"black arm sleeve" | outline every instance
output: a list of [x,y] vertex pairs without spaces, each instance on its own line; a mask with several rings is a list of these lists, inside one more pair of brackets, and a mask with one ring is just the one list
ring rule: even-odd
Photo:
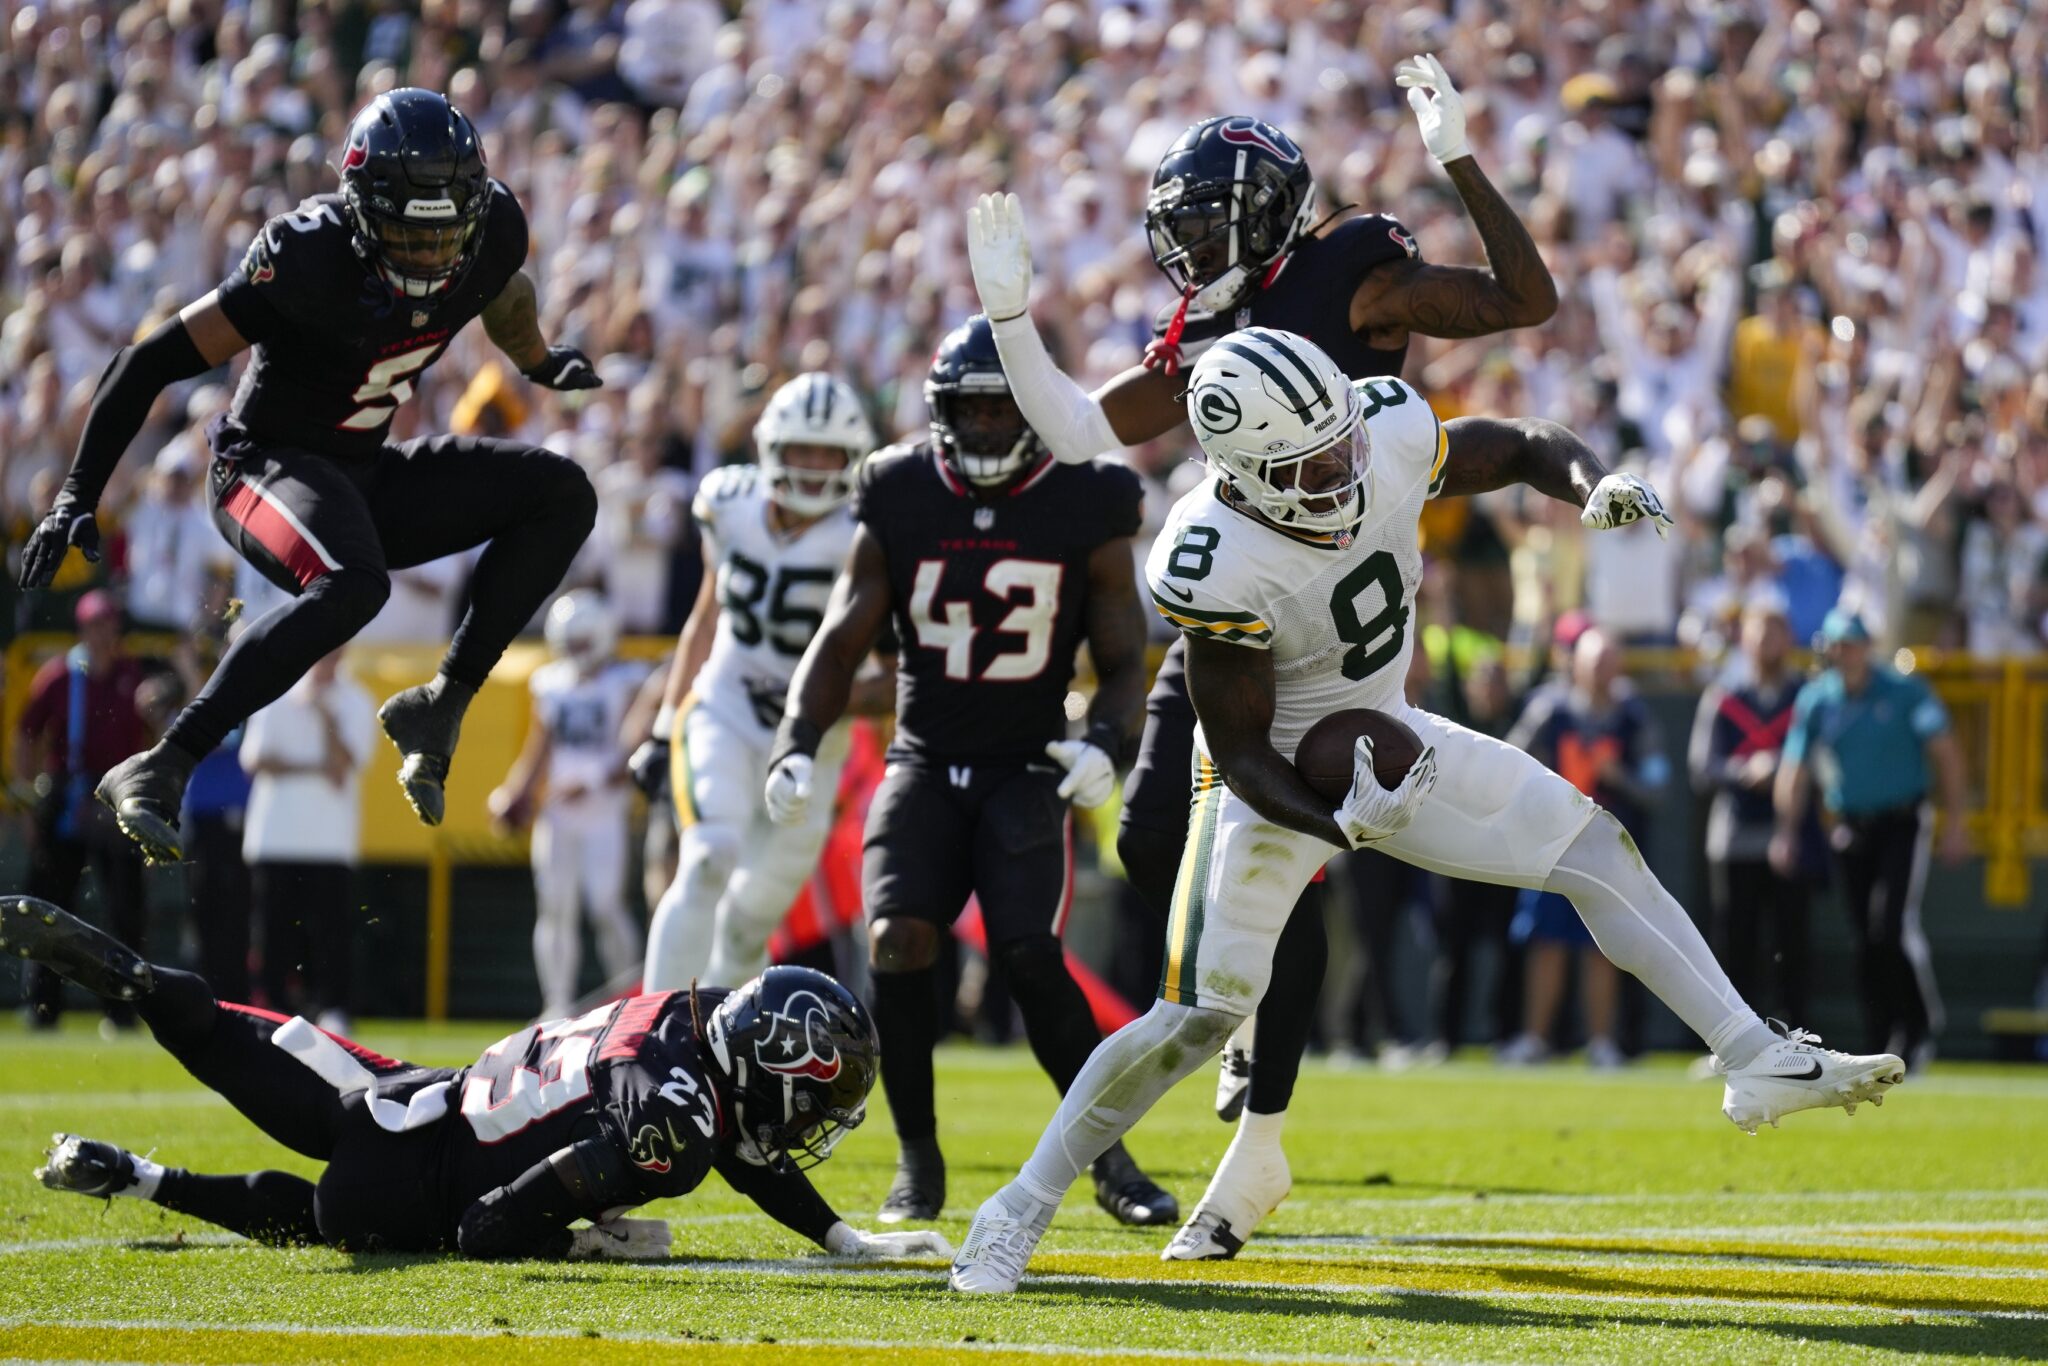
[[786,1164],[756,1165],[734,1155],[722,1157],[714,1166],[730,1187],[753,1201],[761,1210],[785,1226],[823,1247],[827,1233],[840,1218],[811,1184],[802,1171]]
[[465,1211],[458,1225],[458,1248],[466,1256],[480,1258],[524,1257],[558,1259],[568,1256],[572,1242],[568,1225],[577,1218],[595,1218],[606,1209],[639,1203],[626,1161],[613,1144],[600,1136],[567,1146],[526,1171],[508,1185],[485,1194]]
[[57,505],[94,510],[119,459],[142,427],[156,398],[171,384],[203,374],[210,369],[180,318],[172,317],[140,341],[118,351],[103,372],[93,398],[72,465],[59,494]]

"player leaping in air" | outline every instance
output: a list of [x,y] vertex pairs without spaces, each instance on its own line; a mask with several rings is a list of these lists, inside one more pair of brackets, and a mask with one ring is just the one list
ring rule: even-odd
[[59,1133],[37,1175],[48,1188],[90,1196],[140,1198],[267,1243],[330,1245],[353,1251],[457,1251],[471,1257],[664,1257],[672,1234],[666,1221],[619,1217],[639,1204],[690,1194],[713,1170],[773,1218],[836,1254],[869,1257],[945,1255],[951,1250],[935,1231],[867,1234],[844,1223],[803,1175],[861,1121],[878,1062],[873,1023],[855,998],[826,974],[779,966],[735,989],[659,993],[618,1000],[579,1017],[529,1025],[460,1069],[422,1067],[384,1057],[296,1018],[216,1000],[202,977],[151,963],[45,900],[0,898],[0,945],[99,995],[132,1001],[162,1047],[275,1141],[326,1166],[314,1182],[280,1171],[211,1176],[163,1166],[106,1142]]
[[529,244],[526,217],[510,189],[489,176],[476,128],[441,95],[410,87],[379,96],[351,122],[336,193],[316,196],[264,225],[231,277],[115,357],[100,379],[67,480],[22,554],[21,586],[46,587],[71,546],[97,559],[96,506],[110,474],[162,390],[256,348],[229,411],[212,426],[211,504],[216,526],[242,556],[295,598],[249,625],[158,745],[111,768],[95,794],[153,862],[178,859],[181,793],[198,759],[376,616],[390,592],[389,573],[481,545],[468,608],[433,681],[392,696],[380,717],[404,758],[399,778],[421,820],[441,821],[445,779],[466,705],[512,639],[553,591],[594,523],[596,494],[575,462],[518,442],[442,435],[387,444],[391,418],[460,329],[479,316],[491,341],[532,381],[557,390],[597,386],[589,360],[571,346],[548,346],[538,326],[534,282],[522,270]]
[[[1557,892],[1571,899],[1609,960],[1640,977],[1712,1050],[1726,1079],[1723,1112],[1745,1130],[1807,1108],[1876,1101],[1904,1076],[1900,1058],[1823,1051],[1809,1035],[1765,1022],[1743,1002],[1683,909],[1657,881],[1619,821],[1526,754],[1406,704],[1402,690],[1415,640],[1409,624],[1422,571],[1418,527],[1425,500],[1520,484],[1587,510],[1595,527],[1669,518],[1646,485],[1617,482],[1576,435],[1546,420],[1466,418],[1441,425],[1417,391],[1392,377],[1354,382],[1316,345],[1293,333],[1255,327],[1222,338],[1193,366],[1186,405],[1214,478],[1178,501],[1150,554],[1145,572],[1155,606],[1187,637],[1187,679],[1200,726],[1190,840],[1175,892],[1160,999],[1091,1055],[1020,1174],[981,1206],[951,1273],[954,1288],[977,1293],[1014,1290],[1078,1165],[1128,1130],[1174,1084],[1214,1053],[1275,984],[1286,995],[1300,985],[1272,981],[1274,944],[1302,887],[1335,852],[1369,846],[1436,873]],[[1379,785],[1369,741],[1359,740],[1351,790],[1334,812],[1290,762],[1302,735],[1325,714],[1372,707],[1404,720],[1426,747],[1396,789]],[[1248,1182],[1208,1201],[1175,1240],[1201,1244],[1186,1255],[1229,1256],[1270,1205]]]
[[[1016,198],[984,197],[973,213],[968,236],[975,280],[1023,412],[1064,460],[1156,439],[1186,422],[1181,369],[1227,332],[1254,324],[1308,335],[1354,380],[1401,373],[1411,334],[1468,338],[1541,323],[1556,310],[1556,290],[1526,229],[1484,175],[1466,143],[1462,101],[1434,57],[1418,57],[1397,67],[1427,144],[1462,197],[1492,269],[1424,264],[1407,229],[1390,216],[1366,213],[1318,231],[1315,185],[1301,149],[1281,131],[1249,117],[1215,117],[1189,128],[1156,168],[1146,221],[1155,261],[1182,292],[1181,302],[1161,313],[1147,360],[1090,395],[1052,365],[1027,313],[1032,263]],[[1275,974],[1290,990],[1270,996],[1246,1024],[1223,1051],[1216,1112],[1240,1130],[1210,1186],[1216,1193],[1246,1179],[1284,1195],[1288,1180],[1278,1135],[1309,1035],[1328,953],[1321,907],[1310,886],[1275,947]],[[1169,650],[1149,697],[1140,750],[1125,787],[1117,851],[1133,885],[1164,926],[1185,841],[1195,720],[1178,640]]]

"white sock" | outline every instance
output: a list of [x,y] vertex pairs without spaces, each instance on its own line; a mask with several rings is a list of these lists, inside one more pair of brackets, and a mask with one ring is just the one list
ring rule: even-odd
[[165,1168],[145,1157],[131,1154],[131,1161],[135,1178],[134,1185],[113,1192],[116,1196],[153,1200],[165,1174]]
[[1169,1089],[1217,1053],[1240,1017],[1156,1000],[1150,1011],[1101,1042],[1083,1066],[1014,1183],[1032,1198],[1056,1206],[1079,1175],[1114,1142],[1122,1137]]
[[1233,1146],[1240,1142],[1250,1145],[1269,1145],[1278,1146],[1282,1137],[1286,1116],[1286,1111],[1269,1114],[1265,1114],[1246,1109],[1240,1117],[1237,1133],[1233,1140]]
[[1739,995],[1686,912],[1650,872],[1634,842],[1611,813],[1599,812],[1562,856],[1543,888],[1568,896],[1608,960],[1639,978],[1731,1067],[1741,1067],[1754,1059],[1775,1037]]

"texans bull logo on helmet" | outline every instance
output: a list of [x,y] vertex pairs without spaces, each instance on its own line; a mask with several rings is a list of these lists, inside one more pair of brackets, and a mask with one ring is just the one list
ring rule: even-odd
[[765,1071],[779,1075],[807,1077],[825,1083],[838,1077],[842,1064],[838,1050],[831,1040],[829,1021],[822,999],[807,991],[790,995],[783,1011],[770,1015],[770,1032],[756,1046],[756,1063]]
[[1248,117],[1231,118],[1223,123],[1218,132],[1220,139],[1233,144],[1259,147],[1285,163],[1292,164],[1301,161],[1301,153],[1290,145],[1277,131],[1259,120]]

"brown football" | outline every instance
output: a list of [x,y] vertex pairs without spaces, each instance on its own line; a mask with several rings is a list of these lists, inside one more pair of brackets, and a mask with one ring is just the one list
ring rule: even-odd
[[1305,781],[1326,799],[1341,802],[1352,788],[1355,741],[1363,734],[1373,741],[1374,774],[1382,786],[1390,790],[1399,785],[1421,753],[1422,745],[1415,732],[1397,717],[1371,709],[1346,709],[1322,718],[1305,734],[1296,751],[1295,764]]

